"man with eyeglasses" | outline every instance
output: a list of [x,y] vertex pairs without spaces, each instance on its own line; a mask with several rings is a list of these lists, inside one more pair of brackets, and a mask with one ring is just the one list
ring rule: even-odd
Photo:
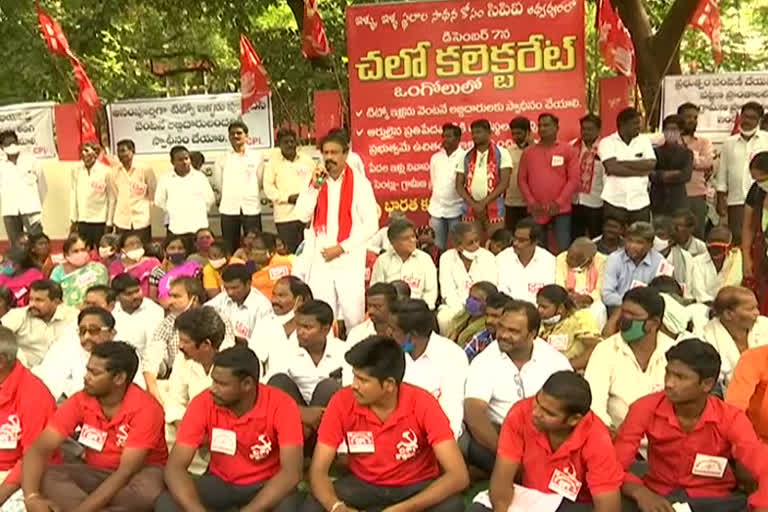
[[[93,347],[115,340],[115,320],[111,313],[104,309],[97,307],[86,307],[78,314],[78,337],[71,335],[66,335],[59,339],[53,344],[40,365],[33,368],[33,373],[41,379],[57,400],[63,397],[70,397],[82,389],[86,370],[86,366]],[[133,382],[142,388],[146,388],[140,365]]]

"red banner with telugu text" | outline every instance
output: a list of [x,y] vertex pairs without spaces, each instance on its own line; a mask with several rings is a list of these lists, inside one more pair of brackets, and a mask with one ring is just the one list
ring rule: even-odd
[[583,0],[531,0],[512,2],[490,0],[486,2],[438,1],[352,6],[347,9],[347,36],[348,44],[352,149],[362,155],[376,195],[386,214],[397,209],[416,214],[426,212],[430,192],[429,163],[431,155],[439,150],[443,123],[453,122],[462,128],[462,146],[471,146],[470,123],[478,119],[487,119],[491,122],[493,140],[505,146],[512,144],[508,123],[516,116],[526,116],[532,121],[535,131],[538,114],[549,111],[560,118],[560,138],[565,141],[579,136],[578,120],[586,111],[584,12]]

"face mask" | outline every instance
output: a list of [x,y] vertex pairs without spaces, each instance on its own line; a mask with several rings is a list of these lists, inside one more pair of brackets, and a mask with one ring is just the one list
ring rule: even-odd
[[631,344],[640,340],[645,336],[645,321],[643,320],[622,318],[620,322],[620,330],[622,339],[628,344]]
[[19,146],[15,144],[12,144],[7,147],[4,150],[5,154],[10,156],[17,155],[20,153],[20,146]]
[[80,252],[73,255],[67,256],[66,259],[70,264],[76,267],[81,267],[85,265],[89,260],[89,256],[87,252]]
[[660,252],[666,250],[669,245],[669,240],[664,240],[656,236],[654,238],[653,247],[656,251]]
[[14,266],[11,264],[6,264],[1,266],[0,267],[0,275],[11,276],[14,272]]
[[679,144],[681,139],[680,133],[677,131],[664,131],[663,133],[665,140],[666,143]]
[[211,246],[213,242],[211,239],[201,239],[203,240],[198,240],[196,243],[196,247],[200,250],[208,250]]
[[275,315],[276,320],[282,325],[286,325],[285,324],[293,319],[295,314],[293,310],[292,310],[287,313],[282,315]]
[[145,252],[143,248],[139,248],[128,251],[125,252],[125,256],[134,261],[138,261],[139,260],[143,257]]
[[167,259],[174,264],[179,264],[183,262],[186,258],[186,255],[183,253],[167,253],[166,256]]
[[403,351],[408,354],[412,353],[415,347],[410,337],[411,336],[407,336],[405,341],[402,347]]
[[99,246],[98,251],[99,254],[102,259],[106,259],[111,257],[114,255],[115,251],[112,247],[100,247]]
[[465,308],[468,314],[473,317],[483,315],[484,306],[483,302],[478,299],[471,296],[467,298],[465,304]]
[[547,325],[554,325],[561,321],[562,315],[558,314],[556,314],[549,318],[545,319],[541,319],[542,324]]
[[470,252],[462,249],[461,253],[464,257],[465,258],[472,261],[475,261],[479,255],[479,251],[475,250],[474,252]]
[[196,302],[196,298],[193,297],[188,303],[183,312],[185,312],[191,309],[195,303]]
[[209,260],[209,262],[213,268],[218,270],[219,269],[223,267],[227,262],[226,258],[218,258],[220,259]]
[[742,128],[740,128],[740,132],[742,136],[748,137],[752,137],[753,136],[757,133],[758,129],[756,126],[755,128],[754,128],[750,130],[745,130]]

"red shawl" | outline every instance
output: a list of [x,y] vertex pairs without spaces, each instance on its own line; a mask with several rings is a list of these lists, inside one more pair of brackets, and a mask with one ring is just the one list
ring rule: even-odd
[[[598,150],[599,138],[581,155],[580,162],[580,187],[578,192],[586,194],[590,193],[594,176],[595,161],[598,154]],[[580,152],[582,151],[584,144],[582,139],[579,138],[574,141],[572,145]]]
[[[342,182],[341,187],[341,195],[339,203],[338,220],[338,230],[337,241],[340,243],[349,238],[352,226],[352,210],[354,190],[354,172],[347,164],[341,178]],[[316,235],[325,234],[327,229],[328,203],[328,192],[327,181],[331,178],[327,178],[321,186],[315,209],[313,221],[313,228]]]
[[[497,183],[500,179],[501,154],[496,144],[491,143],[488,149],[487,164],[487,190],[489,195],[495,190]],[[472,148],[467,154],[464,159],[465,179],[465,188],[471,196],[472,185],[475,175],[475,170],[477,163],[478,152],[476,148]],[[503,198],[500,196],[495,200],[488,204],[486,212],[489,222],[497,222],[503,220],[504,212]],[[464,219],[468,222],[474,222],[474,213],[471,208],[466,208]]]

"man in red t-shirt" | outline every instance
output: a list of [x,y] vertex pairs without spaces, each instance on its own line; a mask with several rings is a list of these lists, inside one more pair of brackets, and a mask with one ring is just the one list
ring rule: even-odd
[[619,512],[621,508],[621,487],[625,473],[619,465],[608,429],[590,409],[592,396],[589,385],[583,377],[573,371],[560,371],[551,375],[536,396],[519,402],[513,406],[506,418],[500,432],[496,462],[491,478],[489,492],[479,494],[468,512],[487,512],[491,509],[505,512],[515,501],[515,481],[522,475],[522,485],[526,488],[549,494],[558,494],[564,498],[557,512]]
[[[335,394],[325,411],[318,432],[318,440],[310,470],[311,494],[305,502],[301,512],[351,512],[357,510],[379,510],[392,507],[417,512],[428,510],[435,512],[461,512],[465,508],[460,494],[469,484],[468,473],[448,420],[437,401],[428,391],[402,382],[405,371],[405,356],[400,346],[390,337],[370,336],[347,352],[345,359],[353,367],[354,383]],[[350,474],[332,482],[329,471],[340,446],[348,452]]]
[[[171,452],[165,473],[168,490],[159,497],[155,505],[155,512],[196,512],[238,510],[242,512],[268,511],[277,512],[295,512],[300,502],[296,489],[302,477],[303,463],[303,433],[300,414],[296,402],[282,390],[259,384],[260,363],[255,353],[246,347],[237,346],[223,351],[215,356],[210,389],[200,394],[191,401],[178,429],[176,443]],[[198,449],[204,442],[208,444],[211,459],[207,473],[194,482],[186,470]]]
[[[167,459],[167,449],[164,432],[164,414],[161,406],[153,397],[132,382],[138,369],[139,360],[134,348],[125,342],[108,342],[94,346],[88,363],[83,390],[73,395],[56,412],[43,432],[23,457],[22,487],[28,512],[47,512],[54,510],[85,512],[124,511],[148,512],[163,488],[162,469]],[[46,467],[46,462],[65,440],[80,428],[78,441],[85,449],[85,463],[67,464]]]

